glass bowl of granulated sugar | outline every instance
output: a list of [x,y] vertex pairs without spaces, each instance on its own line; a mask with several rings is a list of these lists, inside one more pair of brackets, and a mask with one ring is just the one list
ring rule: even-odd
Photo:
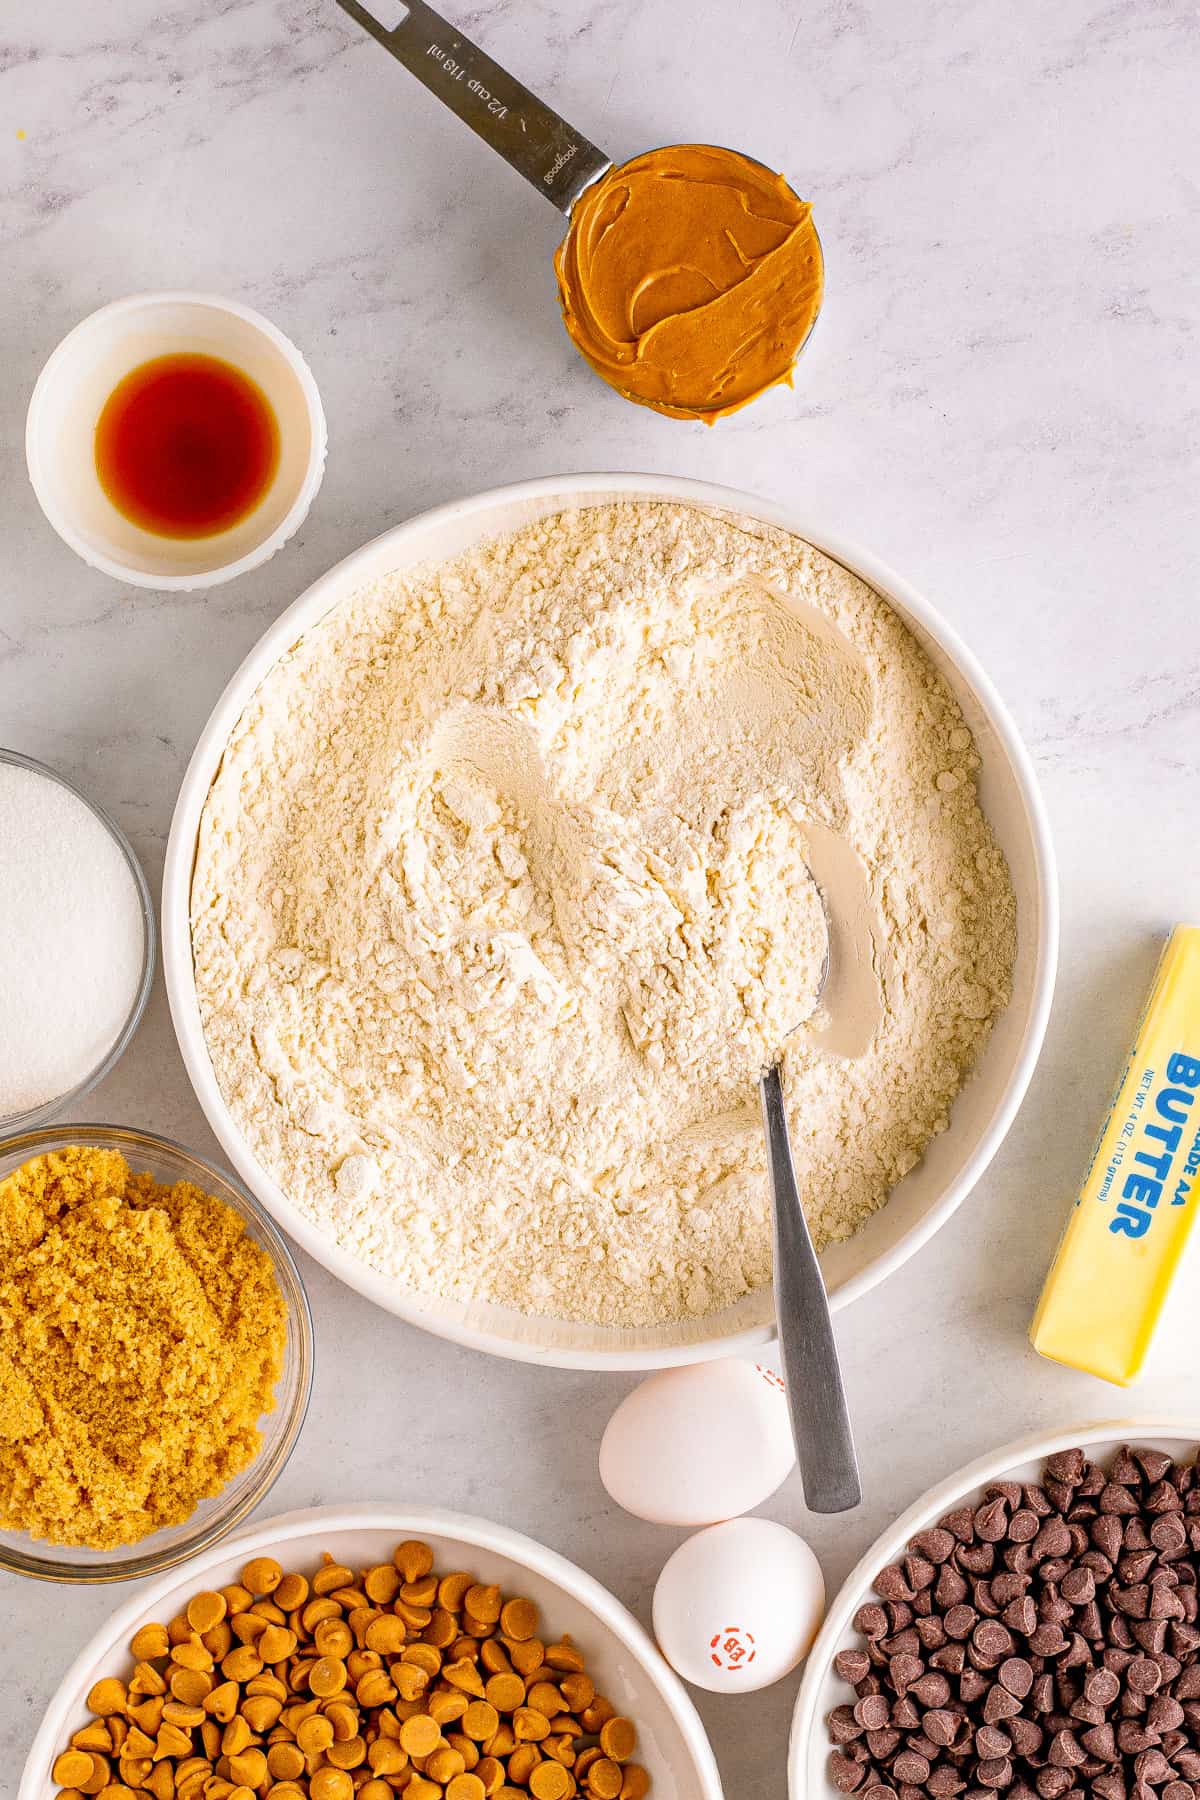
[[116,1063],[137,1030],[152,983],[156,939],[153,908],[145,877],[123,832],[101,809],[60,773],[16,751],[0,749],[0,921],[0,1137],[35,1128],[90,1090]]

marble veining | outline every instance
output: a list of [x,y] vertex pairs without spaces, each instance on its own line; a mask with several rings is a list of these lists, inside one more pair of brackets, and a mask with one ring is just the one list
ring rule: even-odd
[[[1130,1396],[1036,1361],[1022,1334],[1167,924],[1200,913],[1194,777],[1200,738],[1198,224],[1193,130],[1200,30],[1191,0],[818,0],[804,9],[780,0],[498,0],[459,9],[460,23],[616,157],[683,138],[734,143],[780,166],[813,201],[828,260],[828,301],[795,383],[708,432],[625,406],[577,361],[557,320],[550,259],[564,222],[346,20],[331,0],[63,1],[9,9],[0,32],[0,369],[0,741],[57,762],[122,819],[156,883],[172,805],[194,739],[225,681],[266,625],[323,569],[387,525],[452,495],[551,470],[637,468],[710,477],[781,499],[876,550],[945,610],[996,680],[1039,762],[1061,857],[1064,939],[1059,993],[1042,1062],[1014,1131],[973,1198],[912,1264],[839,1321],[868,1497],[849,1522],[808,1519],[795,1479],[766,1509],[810,1535],[832,1586],[898,1509],[959,1463],[1028,1428],[1141,1412],[1199,1413],[1187,1319],[1198,1284],[1184,1284],[1144,1385]],[[42,520],[23,472],[24,406],[42,360],[73,322],[110,297],[164,285],[219,290],[264,308],[302,345],[321,387],[331,425],[327,481],[301,534],[265,569],[205,596],[128,592],[78,563]],[[620,1517],[598,1486],[593,1449],[626,1380],[510,1367],[417,1336],[306,1264],[321,1335],[317,1387],[304,1441],[268,1506],[413,1497],[500,1517],[578,1558],[646,1618],[653,1579],[679,1534]],[[116,1595],[0,1581],[0,1792],[10,1794],[43,1702]],[[160,986],[134,1048],[86,1110],[212,1147],[177,1057]],[[732,1800],[781,1800],[793,1679],[755,1698],[702,1701]]]

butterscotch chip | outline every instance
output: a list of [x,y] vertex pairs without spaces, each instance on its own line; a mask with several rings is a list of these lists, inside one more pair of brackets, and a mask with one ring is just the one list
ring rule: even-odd
[[433,1552],[429,1545],[417,1540],[406,1540],[393,1551],[393,1563],[406,1582],[415,1581],[430,1573],[434,1565]]
[[596,1800],[618,1800],[623,1782],[622,1770],[617,1763],[602,1755],[587,1769],[586,1782],[590,1793],[596,1796]]
[[500,1619],[502,1607],[501,1595],[498,1586],[477,1584],[467,1590],[464,1601],[464,1613],[473,1619],[487,1625],[493,1624]]
[[393,1791],[387,1782],[381,1779],[370,1779],[358,1788],[356,1794],[356,1800],[393,1800]]
[[236,1783],[254,1789],[265,1783],[268,1773],[267,1759],[261,1750],[255,1747],[246,1749],[229,1758],[229,1778]]
[[559,1684],[562,1695],[572,1710],[579,1711],[587,1707],[594,1701],[596,1693],[594,1684],[586,1674],[579,1672],[567,1672]]
[[443,1577],[438,1586],[438,1599],[441,1606],[452,1613],[461,1612],[467,1592],[474,1584],[473,1576],[457,1570]]
[[264,1694],[250,1694],[242,1704],[242,1714],[256,1734],[264,1735],[274,1727],[281,1716],[282,1704],[276,1697]]
[[277,1561],[268,1557],[258,1557],[247,1563],[241,1572],[240,1585],[252,1596],[259,1596],[273,1593],[283,1578],[284,1571]]
[[313,1647],[319,1657],[335,1657],[346,1660],[354,1645],[354,1635],[346,1620],[340,1617],[322,1619],[317,1625],[313,1634]]
[[441,1800],[444,1792],[436,1783],[428,1780],[418,1773],[412,1779],[404,1791],[409,1800]]
[[306,1756],[316,1756],[325,1752],[334,1740],[334,1728],[327,1716],[314,1715],[300,1723],[296,1731],[297,1744]]
[[130,1643],[130,1650],[137,1662],[150,1662],[167,1655],[169,1648],[169,1638],[165,1627],[156,1623],[148,1623],[140,1628],[134,1635]]
[[651,1781],[648,1771],[640,1764],[630,1763],[624,1767],[620,1800],[644,1800],[650,1789]]
[[299,1573],[289,1572],[283,1576],[273,1592],[273,1600],[286,1614],[299,1609],[308,1597],[310,1589],[307,1578]]
[[71,1749],[61,1753],[53,1765],[52,1774],[53,1780],[62,1786],[73,1787],[91,1778],[93,1770],[93,1760],[91,1754],[83,1750]]
[[528,1706],[522,1706],[513,1713],[512,1728],[517,1741],[538,1742],[548,1736],[550,1731],[550,1722],[544,1713]]
[[336,1595],[338,1591],[352,1587],[354,1579],[353,1571],[344,1565],[328,1560],[313,1577],[311,1583],[312,1592],[318,1596],[329,1596]]
[[533,1638],[526,1640],[517,1640],[510,1637],[505,1646],[511,1659],[514,1669],[523,1676],[527,1677],[533,1674],[542,1667],[545,1661],[545,1646],[540,1640]]
[[366,1670],[358,1681],[355,1690],[355,1698],[360,1707],[371,1710],[384,1707],[397,1697],[397,1689],[385,1668],[375,1668]]
[[605,1756],[619,1763],[627,1761],[632,1755],[637,1743],[637,1731],[631,1720],[617,1714],[603,1725],[600,1732],[600,1745]]
[[466,1694],[461,1690],[437,1692],[430,1696],[427,1709],[430,1715],[442,1726],[462,1718],[470,1703]]
[[531,1743],[522,1743],[513,1750],[508,1763],[508,1776],[515,1783],[522,1786],[527,1784],[533,1771],[540,1763],[542,1759],[537,1747]]
[[469,1694],[482,1698],[484,1694],[484,1685],[479,1672],[473,1661],[465,1656],[442,1667],[442,1675],[445,1680]]
[[127,1695],[125,1685],[117,1678],[110,1677],[99,1680],[89,1691],[86,1702],[88,1709],[99,1717],[105,1717],[122,1711],[126,1703]]
[[157,1735],[155,1756],[157,1761],[169,1756],[173,1757],[186,1756],[192,1747],[190,1735],[171,1723],[164,1722]]
[[529,1706],[551,1718],[567,1710],[558,1687],[548,1681],[537,1681],[528,1688],[527,1701]]
[[475,1773],[462,1773],[455,1776],[445,1789],[445,1800],[486,1800],[486,1790],[482,1782]]
[[486,1684],[485,1695],[489,1704],[500,1712],[512,1712],[525,1701],[526,1689],[524,1680],[514,1672],[499,1672],[492,1675]]
[[354,1790],[353,1780],[348,1772],[333,1767],[325,1766],[316,1771],[310,1778],[309,1787],[310,1800],[353,1800]]
[[496,1756],[483,1756],[473,1771],[483,1786],[485,1795],[491,1798],[504,1783],[505,1770],[502,1762]]
[[186,1608],[186,1617],[193,1630],[200,1634],[209,1630],[224,1618],[227,1610],[225,1598],[218,1592],[203,1591],[191,1597]]
[[531,1639],[536,1631],[539,1617],[537,1607],[527,1599],[517,1597],[505,1602],[498,1615],[503,1636],[520,1641]]
[[444,1784],[448,1782],[456,1775],[464,1772],[466,1767],[465,1759],[461,1752],[448,1743],[437,1747],[429,1754],[426,1760],[424,1773],[431,1779]]
[[341,1692],[346,1687],[347,1675],[346,1665],[338,1658],[332,1657],[322,1657],[312,1664],[308,1673],[308,1684],[310,1692],[322,1699],[330,1697]]
[[277,1625],[269,1625],[256,1640],[255,1648],[256,1653],[264,1664],[276,1664],[284,1661],[294,1653],[297,1647],[296,1635],[287,1626]]
[[490,1740],[500,1724],[499,1715],[494,1705],[484,1699],[477,1699],[468,1706],[462,1718],[462,1731],[467,1737],[480,1742]]
[[253,1733],[249,1721],[239,1713],[226,1726],[220,1740],[220,1750],[227,1758],[236,1755],[247,1748],[250,1744]]
[[112,1747],[112,1739],[107,1725],[99,1721],[94,1721],[87,1726],[82,1728],[71,1737],[71,1746],[92,1753],[108,1754]]
[[342,1699],[325,1705],[325,1715],[333,1727],[334,1743],[348,1741],[356,1735],[358,1730],[358,1719],[356,1709]]
[[367,1647],[383,1655],[394,1655],[403,1650],[407,1640],[407,1632],[404,1622],[394,1615],[384,1614],[370,1622],[366,1629],[365,1642]]
[[304,1754],[295,1742],[280,1742],[271,1745],[267,1752],[267,1763],[268,1771],[275,1781],[288,1781],[297,1780],[305,1773],[306,1763]]
[[360,1766],[366,1760],[366,1742],[360,1735],[355,1735],[343,1741],[336,1740],[325,1753],[327,1761],[336,1767],[350,1769]]
[[400,1572],[393,1564],[379,1564],[367,1570],[363,1578],[363,1588],[367,1597],[374,1605],[389,1606],[399,1591],[402,1579]]
[[399,1740],[402,1747],[410,1757],[426,1757],[435,1748],[441,1739],[441,1731],[437,1721],[427,1714],[416,1714],[401,1725]]
[[561,1764],[547,1760],[534,1769],[529,1778],[529,1791],[535,1800],[567,1800],[574,1787],[573,1778]]

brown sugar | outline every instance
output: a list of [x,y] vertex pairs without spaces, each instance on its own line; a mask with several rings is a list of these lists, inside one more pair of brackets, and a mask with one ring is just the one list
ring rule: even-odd
[[230,1207],[185,1181],[163,1186],[110,1149],[71,1147],[30,1160],[0,1182],[0,1526],[56,1543],[106,1549],[128,1544],[166,1525],[178,1523],[252,1461],[262,1445],[257,1420],[272,1407],[286,1342],[286,1307],[268,1258]]

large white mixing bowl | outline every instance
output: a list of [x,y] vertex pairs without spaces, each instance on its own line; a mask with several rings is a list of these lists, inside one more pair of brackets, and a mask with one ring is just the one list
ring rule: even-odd
[[870,583],[907,623],[954,691],[980,750],[980,799],[1010,866],[1018,908],[1018,950],[1012,1003],[997,1024],[975,1074],[954,1103],[949,1127],[857,1236],[824,1252],[822,1266],[834,1308],[846,1306],[900,1266],[946,1221],[977,1182],[1009,1129],[1029,1082],[1043,1039],[1055,976],[1058,928],[1057,893],[1049,830],[1032,765],[1003,704],[975,659],[928,603],[866,550],[831,535],[817,521],[741,492],[697,481],[638,474],[581,474],[526,482],[439,507],[387,532],[344,560],[300,597],[266,632],[227,686],[200,737],[179,794],[167,850],[162,903],[162,958],[174,1024],[184,1062],[205,1115],[237,1172],[291,1237],[347,1284],[406,1320],[452,1340],[508,1357],[562,1366],[621,1369],[667,1366],[742,1351],[769,1341],[774,1330],[771,1294],[765,1289],[710,1317],[645,1329],[619,1330],[523,1315],[490,1303],[450,1303],[417,1296],[353,1258],[320,1233],[255,1160],[220,1094],[205,1044],[195,990],[189,920],[190,891],[200,815],[232,730],[257,687],[277,660],[321,617],[359,587],[397,568],[446,558],[564,508],[635,498],[718,508],[781,527],[815,545]]

